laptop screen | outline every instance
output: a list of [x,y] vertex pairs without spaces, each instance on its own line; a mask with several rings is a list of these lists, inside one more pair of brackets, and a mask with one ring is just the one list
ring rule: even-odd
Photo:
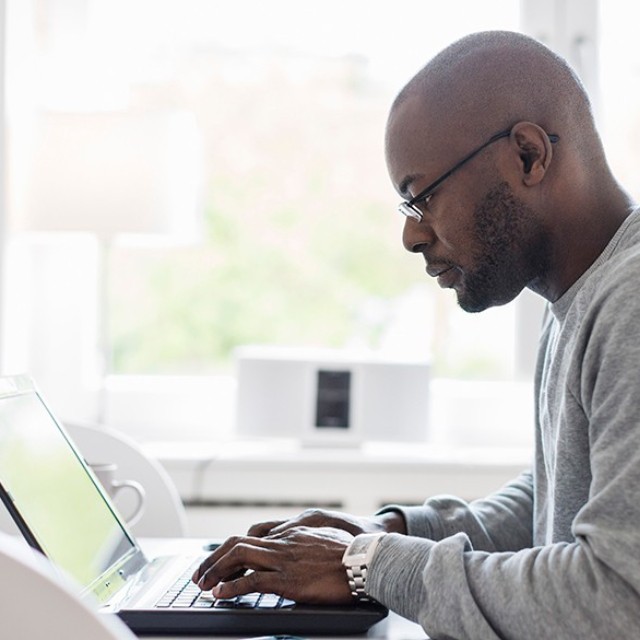
[[50,559],[84,587],[89,587],[112,567],[118,564],[135,549],[135,545],[81,461],[78,455],[36,392],[30,391],[0,397],[0,483],[4,491],[4,500],[9,499],[19,513],[33,540]]

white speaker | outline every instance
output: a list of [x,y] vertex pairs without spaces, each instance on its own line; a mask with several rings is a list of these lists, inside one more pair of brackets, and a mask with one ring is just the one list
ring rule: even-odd
[[236,352],[237,389],[236,428],[238,435],[246,437],[276,437],[297,438],[308,445],[356,445],[365,440],[392,441],[424,441],[427,437],[428,421],[429,365],[425,362],[391,360],[370,354],[364,355],[339,350],[266,347],[240,347]]

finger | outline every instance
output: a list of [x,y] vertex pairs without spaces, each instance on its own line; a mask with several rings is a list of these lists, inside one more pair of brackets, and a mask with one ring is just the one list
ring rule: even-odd
[[301,526],[315,527],[326,526],[333,514],[333,512],[326,511],[321,509],[314,508],[307,509],[289,520],[274,524],[268,535],[280,534],[287,530]]
[[229,545],[235,544],[237,538],[230,538],[226,540],[219,546],[208,556],[200,564],[193,574],[191,578],[193,582],[197,583],[206,570],[213,564],[214,564],[221,555],[225,553],[225,549],[229,549]]
[[272,528],[269,535],[275,535],[282,534],[291,529],[303,527],[314,528],[321,528],[330,527],[344,530],[355,535],[353,531],[359,529],[354,524],[353,517],[340,512],[317,509],[308,509],[296,517],[279,525]]
[[296,520],[288,520],[280,523],[271,528],[267,535],[270,536],[278,536],[283,534],[292,529],[296,528],[300,526],[300,522]]
[[253,537],[262,537],[266,536],[270,534],[272,529],[284,523],[284,520],[273,520],[254,524],[248,529],[247,535]]
[[219,583],[212,589],[212,593],[216,598],[223,599],[230,599],[236,596],[255,592],[262,593],[276,593],[281,594],[283,591],[283,577],[279,572],[273,571],[255,571],[233,580],[228,580]]
[[[194,572],[192,576],[192,581],[196,583],[199,581],[209,568],[218,562],[220,558],[224,557],[232,549],[239,544],[249,542],[250,538],[241,536],[232,536],[226,540],[205,559]],[[252,539],[256,541],[259,539]]]
[[248,542],[240,542],[234,546],[224,555],[202,573],[197,583],[202,590],[207,590],[211,589],[221,582],[233,579],[239,575],[243,576],[249,570],[273,570],[277,563],[277,554],[271,549],[266,547],[267,539],[251,538],[254,543]]

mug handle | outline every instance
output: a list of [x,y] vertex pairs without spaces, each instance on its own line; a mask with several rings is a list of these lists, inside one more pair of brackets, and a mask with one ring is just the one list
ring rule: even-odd
[[134,480],[113,480],[111,484],[114,494],[125,488],[133,489],[137,496],[137,503],[132,514],[125,518],[128,525],[132,526],[138,522],[144,511],[145,491],[143,486],[138,482]]

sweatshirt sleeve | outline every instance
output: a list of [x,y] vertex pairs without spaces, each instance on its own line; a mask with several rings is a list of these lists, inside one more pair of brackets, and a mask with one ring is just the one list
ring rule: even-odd
[[530,640],[534,638],[553,638],[557,640],[573,640],[577,638],[636,637],[638,626],[639,596],[628,583],[598,559],[586,540],[573,543],[562,543],[513,552],[493,553],[474,551],[466,535],[460,533],[438,542],[390,533],[381,541],[369,571],[367,592],[374,598],[398,613],[420,624],[432,638],[455,638],[459,640]]
[[469,503],[453,496],[444,495],[432,497],[421,506],[411,506],[389,505],[378,512],[382,513],[393,510],[401,513],[405,519],[408,535],[435,540],[440,540],[460,532],[466,533],[475,549],[487,551],[513,551],[532,545],[533,499],[533,484],[531,472],[527,471],[498,491],[486,498]]
[[[552,509],[555,518],[572,512],[571,537],[526,548],[498,551],[476,547],[478,521],[495,539],[500,529],[488,520],[501,520],[502,509],[486,509],[487,501],[463,507],[461,519],[449,517],[450,529],[437,524],[442,512],[425,505],[425,513],[412,512],[407,515],[413,533],[435,534],[436,539],[389,534],[382,540],[373,559],[367,581],[369,594],[393,610],[421,624],[430,637],[463,640],[522,640],[541,637],[562,640],[638,637],[640,626],[640,332],[640,296],[636,293],[640,263],[635,268],[612,271],[610,279],[584,302],[588,307],[573,340],[565,374],[556,384],[561,394],[561,418],[565,423],[549,446],[544,465],[563,469],[564,476],[580,477],[585,469],[588,475],[584,497],[574,504],[545,503],[541,508]],[[472,522],[471,534],[465,529]]]

